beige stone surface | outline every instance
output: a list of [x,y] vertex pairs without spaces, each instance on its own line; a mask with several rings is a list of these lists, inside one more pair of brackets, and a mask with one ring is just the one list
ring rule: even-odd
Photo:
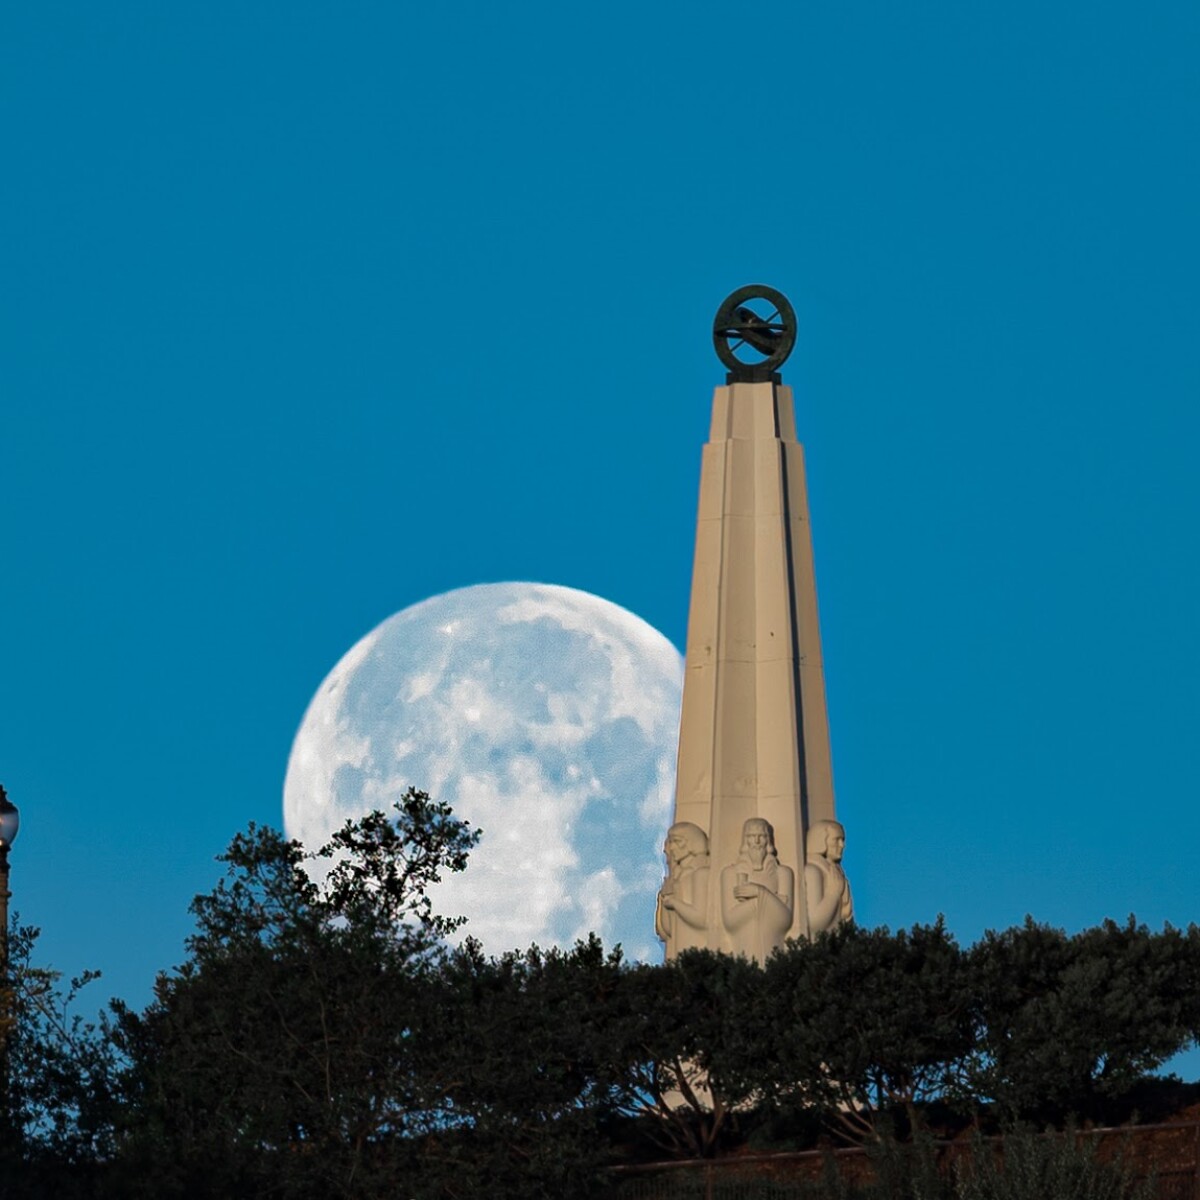
[[708,896],[710,871],[707,836],[703,829],[691,822],[684,821],[673,824],[668,831],[664,851],[668,864],[668,874],[659,892],[656,913],[656,932],[667,948],[668,957],[672,958],[685,949],[706,947],[709,912]]
[[737,860],[724,868],[721,874],[721,910],[722,922],[733,952],[763,964],[774,950],[781,946],[792,928],[795,903],[795,871],[779,862],[772,824],[763,818],[750,818],[744,822]]
[[[821,885],[826,875],[811,875],[806,832],[820,821],[833,821],[835,809],[803,450],[797,441],[791,388],[769,383],[734,383],[715,390],[709,443],[703,449],[678,761],[675,821],[689,823],[706,833],[714,878],[707,890],[708,918],[688,936],[709,947],[761,958],[786,937],[810,933],[806,880]],[[775,866],[766,868],[770,884],[745,868],[747,822],[768,823]],[[666,937],[669,958],[683,942]]]
[[807,833],[807,858],[805,872],[810,935],[815,936],[853,918],[853,902],[850,888],[841,864],[845,843],[845,831],[841,823],[831,820],[822,820],[814,823]]

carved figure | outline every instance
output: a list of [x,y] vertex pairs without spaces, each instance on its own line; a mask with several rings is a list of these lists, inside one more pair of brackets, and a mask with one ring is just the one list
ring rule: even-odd
[[853,906],[850,888],[841,864],[845,842],[845,828],[837,821],[823,820],[815,823],[808,831],[806,849],[805,885],[810,937],[815,936],[853,918]]
[[723,923],[732,940],[734,952],[763,964],[772,952],[781,946],[792,923],[795,877],[792,869],[779,863],[772,824],[761,818],[750,818],[744,823],[738,860],[721,872],[721,907]]
[[706,943],[710,864],[707,834],[693,822],[678,822],[669,828],[664,848],[668,866],[668,874],[659,892],[656,916],[656,932],[666,945],[666,958],[672,959],[685,949],[703,947]]

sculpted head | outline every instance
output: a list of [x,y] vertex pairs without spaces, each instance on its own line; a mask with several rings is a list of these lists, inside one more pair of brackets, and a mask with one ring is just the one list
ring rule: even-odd
[[843,856],[845,841],[845,829],[838,821],[824,820],[812,824],[807,836],[806,848],[807,858],[824,857],[833,862],[840,862]]
[[699,826],[691,822],[680,822],[671,826],[668,831],[664,849],[669,864],[673,867],[681,866],[691,858],[706,858],[709,852],[707,835]]
[[740,855],[748,859],[757,869],[762,867],[768,854],[777,860],[778,854],[775,846],[773,826],[763,818],[751,818],[744,821],[740,850]]

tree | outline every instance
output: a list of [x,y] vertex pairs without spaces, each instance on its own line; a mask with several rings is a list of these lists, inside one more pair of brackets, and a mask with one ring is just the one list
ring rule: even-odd
[[[478,835],[423,793],[411,789],[388,816],[378,812],[346,825],[315,855],[270,829],[254,827],[236,837],[224,857],[228,873],[213,892],[193,901],[197,929],[188,942],[188,960],[172,974],[159,976],[152,1005],[141,1016],[119,1008],[121,1042],[133,1065],[127,1078],[130,1120],[123,1131],[129,1187],[159,1195],[390,1196],[410,1167],[417,1136],[428,1127],[425,1100],[413,1071],[421,1050],[422,981],[444,952],[442,939],[460,923],[434,914],[426,891],[444,872],[461,870]],[[328,866],[323,878],[312,868]]]
[[793,941],[767,961],[762,1012],[764,1043],[758,1054],[766,1069],[763,1091],[779,1105],[818,1106],[854,1136],[876,1136],[876,1115],[900,1107],[914,1128],[919,1124],[918,1105],[949,1095],[975,1042],[978,1015],[960,949],[941,921],[896,932],[845,925],[810,942]]
[[1132,918],[1123,926],[1110,921],[1072,937],[1027,918],[1025,924],[999,933],[990,932],[969,952],[970,985],[980,1000],[982,1025],[979,1053],[971,1071],[971,1088],[978,1097],[996,1101],[1007,1115],[1041,1121],[1096,1116],[1101,1105],[1121,1095],[1188,1043],[1195,998],[1195,940],[1169,927],[1156,935]]
[[747,959],[707,950],[692,949],[662,966],[636,968],[626,974],[608,1014],[613,1096],[621,1112],[641,1119],[653,1142],[670,1153],[690,1157],[710,1157],[716,1153],[740,1109],[755,1105],[761,1094],[762,1079],[760,1010],[763,992],[763,970]]
[[0,1189],[6,1197],[54,1195],[65,1197],[89,1195],[97,1184],[96,1165],[112,1155],[118,1062],[108,1022],[103,1016],[92,1022],[75,1010],[82,991],[100,975],[92,970],[64,984],[61,973],[35,964],[35,949],[40,930],[14,919],[7,940],[8,974],[3,986],[0,1035],[3,1057],[3,1092],[0,1110]]
[[477,1196],[527,1198],[585,1197],[601,1186],[610,1149],[603,1128],[614,1107],[611,1095],[612,1063],[621,1053],[614,1040],[616,1007],[625,970],[619,948],[607,954],[595,935],[567,950],[537,948],[489,959],[472,939],[442,961],[430,977],[425,1009],[430,1015],[423,1044],[429,1055],[418,1067],[429,1097],[437,1100],[437,1129],[422,1145],[420,1196]]

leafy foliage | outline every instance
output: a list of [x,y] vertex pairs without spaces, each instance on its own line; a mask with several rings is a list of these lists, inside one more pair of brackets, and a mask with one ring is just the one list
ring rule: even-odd
[[659,1147],[677,1155],[707,1157],[715,1153],[737,1109],[752,1105],[763,1082],[756,1008],[761,998],[761,971],[746,960],[709,951],[691,950],[664,967],[639,967],[622,980],[620,1003],[610,1010],[610,1043],[614,1049],[614,1092],[621,1111],[643,1119],[648,1134]]
[[[235,839],[225,857],[227,875],[213,892],[194,901],[197,930],[188,943],[189,959],[174,974],[159,976],[153,1005],[142,1015],[120,1010],[120,1043],[134,1065],[128,1080],[132,1121],[125,1131],[124,1158],[145,1168],[133,1176],[185,1195],[352,1196],[386,1194],[413,1158],[413,1137],[430,1126],[415,1067],[422,1054],[423,978],[442,955],[441,937],[456,924],[432,913],[426,891],[444,870],[460,870],[477,836],[424,793],[409,791],[388,818],[378,812],[343,828],[316,857],[269,829],[254,828]],[[311,870],[314,859],[333,863],[322,881]]]
[[607,1194],[606,1168],[616,1159],[661,1154],[705,1160],[737,1145],[748,1129],[828,1130],[868,1145],[878,1179],[869,1193],[833,1172],[813,1195],[906,1197],[921,1200],[1013,1200],[1054,1192],[1113,1200],[1133,1195],[1126,1178],[1073,1142],[1011,1136],[1002,1157],[980,1140],[959,1172],[947,1172],[928,1135],[929,1113],[956,1110],[961,1124],[1103,1118],[1200,1031],[1200,930],[1152,932],[1132,920],[1070,935],[1029,921],[962,951],[940,921],[895,933],[847,926],[811,942],[790,943],[762,968],[741,958],[694,950],[663,966],[629,965],[593,937],[566,951],[537,949],[489,958],[473,940],[454,950],[445,940],[461,923],[433,911],[428,889],[447,871],[461,870],[478,836],[422,792],[410,791],[391,811],[347,824],[315,855],[270,829],[249,827],[224,854],[225,877],[192,904],[196,923],[183,965],[158,977],[153,1002],[140,1014],[115,1003],[112,1017],[88,1023],[74,1012],[89,975],[68,983],[32,962],[36,931],[14,927],[0,1026],[7,1066],[0,1095],[0,1188],[6,1196],[237,1197],[580,1197]]
[[1010,1130],[999,1147],[976,1138],[969,1158],[961,1161],[954,1173],[954,1200],[1042,1200],[1046,1197],[1075,1197],[1079,1200],[1149,1200],[1154,1194],[1153,1178],[1137,1180],[1123,1159],[1101,1160],[1093,1139],[1077,1137],[1072,1129],[1061,1135],[1036,1135],[1025,1126]]
[[532,949],[489,959],[472,940],[444,960],[429,982],[427,1040],[433,1057],[421,1063],[427,1094],[436,1098],[439,1133],[423,1147],[423,1187],[437,1180],[444,1194],[531,1197],[585,1196],[601,1184],[608,1151],[601,1127],[613,1109],[609,1013],[625,973],[619,949],[607,955],[594,936],[568,951]]
[[873,1114],[903,1107],[913,1128],[918,1124],[916,1105],[952,1094],[961,1065],[973,1047],[978,1020],[976,1004],[958,945],[940,922],[895,933],[847,925],[812,942],[793,942],[769,960],[763,978],[763,1028],[769,1040],[760,1053],[771,1067],[770,1092],[779,1103],[818,1105],[835,1117],[847,1131],[866,1137],[874,1133]]
[[631,1178],[618,1187],[614,1195],[631,1200],[682,1200],[702,1195],[733,1200],[947,1200],[1148,1200],[1155,1196],[1154,1178],[1138,1178],[1124,1158],[1102,1158],[1093,1141],[1073,1133],[1037,1135],[1019,1126],[994,1139],[975,1138],[961,1149],[921,1133],[909,1143],[883,1136],[865,1148],[869,1171],[844,1172],[832,1155],[826,1157],[821,1179],[766,1178],[739,1167],[715,1171],[707,1179],[661,1175],[650,1180]]
[[1110,921],[1073,937],[1032,921],[1001,933],[988,933],[968,954],[968,971],[980,1005],[980,1030],[968,1084],[975,1097],[995,1100],[1009,1116],[1043,1120],[1073,1114],[1082,1117],[1096,1116],[1103,1102],[1123,1093],[1187,1044],[1195,1027],[1197,944],[1194,932],[1186,936],[1169,927],[1158,935],[1131,919],[1123,926]]
[[38,929],[14,921],[7,942],[8,969],[2,995],[3,1103],[0,1107],[0,1180],[4,1196],[38,1195],[54,1191],[66,1197],[93,1164],[112,1155],[118,1061],[108,1020],[88,1021],[76,1009],[81,992],[100,975],[91,971],[64,984],[61,974],[34,963]]

